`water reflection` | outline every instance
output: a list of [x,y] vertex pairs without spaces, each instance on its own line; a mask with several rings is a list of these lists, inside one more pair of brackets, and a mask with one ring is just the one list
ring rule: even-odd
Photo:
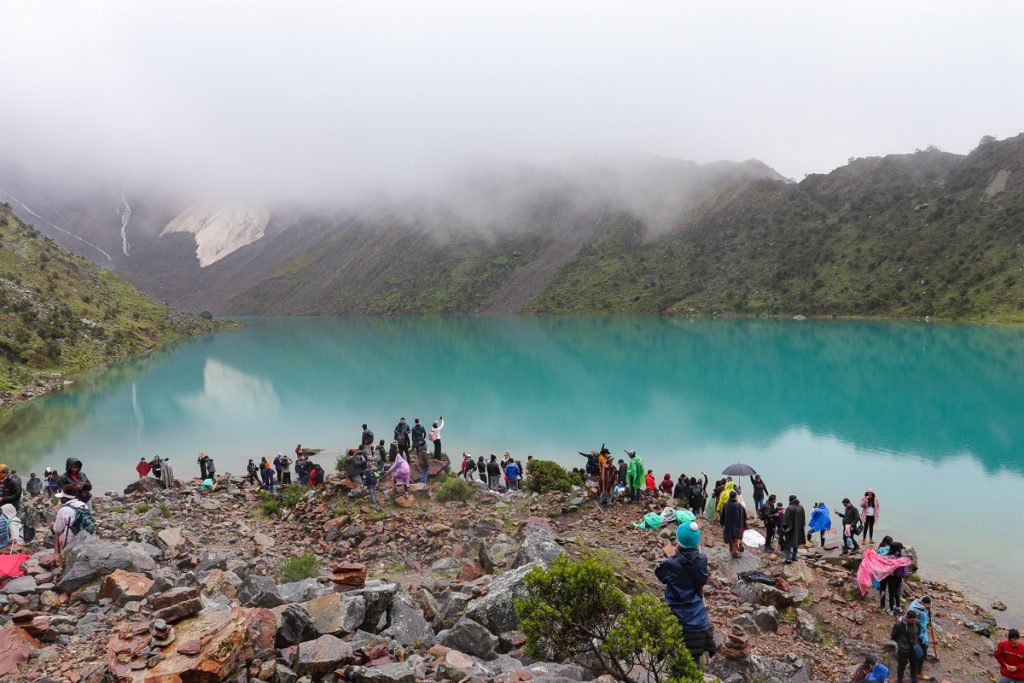
[[265,419],[279,412],[280,404],[272,382],[234,368],[218,359],[208,358],[205,363],[203,374],[203,388],[201,392],[183,395],[177,398],[178,404],[194,417],[207,421],[215,422],[230,419],[246,418]]

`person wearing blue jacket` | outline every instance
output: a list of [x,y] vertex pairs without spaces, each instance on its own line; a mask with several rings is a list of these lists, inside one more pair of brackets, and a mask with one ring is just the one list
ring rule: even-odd
[[714,637],[706,607],[703,600],[703,589],[709,577],[707,556],[699,551],[700,531],[696,521],[679,525],[676,534],[679,548],[673,557],[661,563],[655,570],[655,575],[665,586],[665,602],[677,619],[684,632],[684,644],[697,666],[701,668],[701,657],[705,652],[712,657],[716,651]]
[[824,547],[825,543],[825,533],[831,529],[831,522],[829,510],[823,502],[819,502],[813,507],[808,527],[810,532],[809,536],[816,532],[820,533],[820,538],[821,546]]
[[508,484],[508,488],[511,490],[518,490],[519,486],[520,470],[518,464],[514,461],[510,461],[505,469],[505,477]]

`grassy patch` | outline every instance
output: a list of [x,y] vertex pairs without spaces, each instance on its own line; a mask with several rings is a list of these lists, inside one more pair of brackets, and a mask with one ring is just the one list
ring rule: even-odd
[[308,552],[302,555],[294,556],[287,558],[281,562],[278,568],[278,575],[284,582],[292,582],[315,577],[318,575],[321,564],[320,560],[314,553]]
[[138,504],[134,507],[133,512],[137,514],[144,514],[149,511],[153,507],[149,504],[144,502]]
[[439,502],[461,501],[467,502],[476,498],[476,488],[471,484],[462,479],[455,477],[451,477],[443,482],[437,489],[436,497]]

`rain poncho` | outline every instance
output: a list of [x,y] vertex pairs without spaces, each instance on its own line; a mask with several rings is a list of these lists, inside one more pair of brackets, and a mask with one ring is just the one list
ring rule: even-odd
[[670,507],[665,507],[660,514],[661,519],[663,524],[673,523],[677,521],[676,512],[674,508]]
[[820,505],[812,510],[811,516],[808,527],[811,532],[816,532],[829,531],[831,528],[831,521],[829,512],[826,506]]
[[643,462],[640,456],[632,456],[628,464],[626,476],[626,486],[630,489],[643,489],[645,486],[645,474]]
[[658,529],[662,524],[662,518],[658,513],[650,512],[645,514],[641,522],[633,525],[635,528],[644,529]]
[[410,478],[410,467],[407,461],[403,458],[401,454],[397,454],[394,463],[388,471],[388,473],[394,473],[394,482],[397,484],[401,484],[408,485]]
[[716,506],[716,510],[720,515],[725,505],[729,500],[729,493],[734,490],[736,484],[732,481],[727,481],[723,490],[718,499]]
[[709,520],[715,518],[716,509],[716,505],[717,501],[713,497],[709,496],[706,503],[704,511],[704,517]]
[[863,597],[872,588],[872,581],[880,581],[890,575],[901,567],[909,567],[912,563],[911,558],[901,557],[887,557],[879,555],[874,548],[865,548],[857,575],[858,589]]
[[681,525],[696,521],[696,517],[692,511],[685,509],[679,509],[675,511],[676,522]]

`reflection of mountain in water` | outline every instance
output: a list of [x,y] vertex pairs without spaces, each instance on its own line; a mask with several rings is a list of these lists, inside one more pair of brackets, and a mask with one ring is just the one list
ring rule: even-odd
[[183,408],[194,416],[206,420],[217,420],[227,417],[248,417],[258,419],[275,414],[280,408],[280,403],[271,382],[242,372],[216,359],[207,358],[203,373],[203,388],[201,392],[182,396],[177,400]]
[[[989,471],[1003,467],[1024,471],[1015,447],[1024,437],[1019,416],[1024,406],[1024,334],[1018,328],[846,322],[720,321],[643,318],[488,318],[300,319],[254,321],[251,330],[213,339],[214,348],[231,345],[233,363],[247,372],[266,372],[287,359],[288,382],[276,382],[283,401],[309,401],[311,396],[328,397],[336,408],[382,403],[392,412],[429,401],[428,410],[441,403],[451,415],[462,404],[469,416],[493,409],[492,419],[508,424],[576,432],[597,441],[615,436],[610,431],[651,430],[689,446],[707,442],[767,442],[794,426],[805,426],[817,435],[831,435],[866,449],[917,453],[934,459],[970,453]],[[652,424],[651,415],[667,421]]]

